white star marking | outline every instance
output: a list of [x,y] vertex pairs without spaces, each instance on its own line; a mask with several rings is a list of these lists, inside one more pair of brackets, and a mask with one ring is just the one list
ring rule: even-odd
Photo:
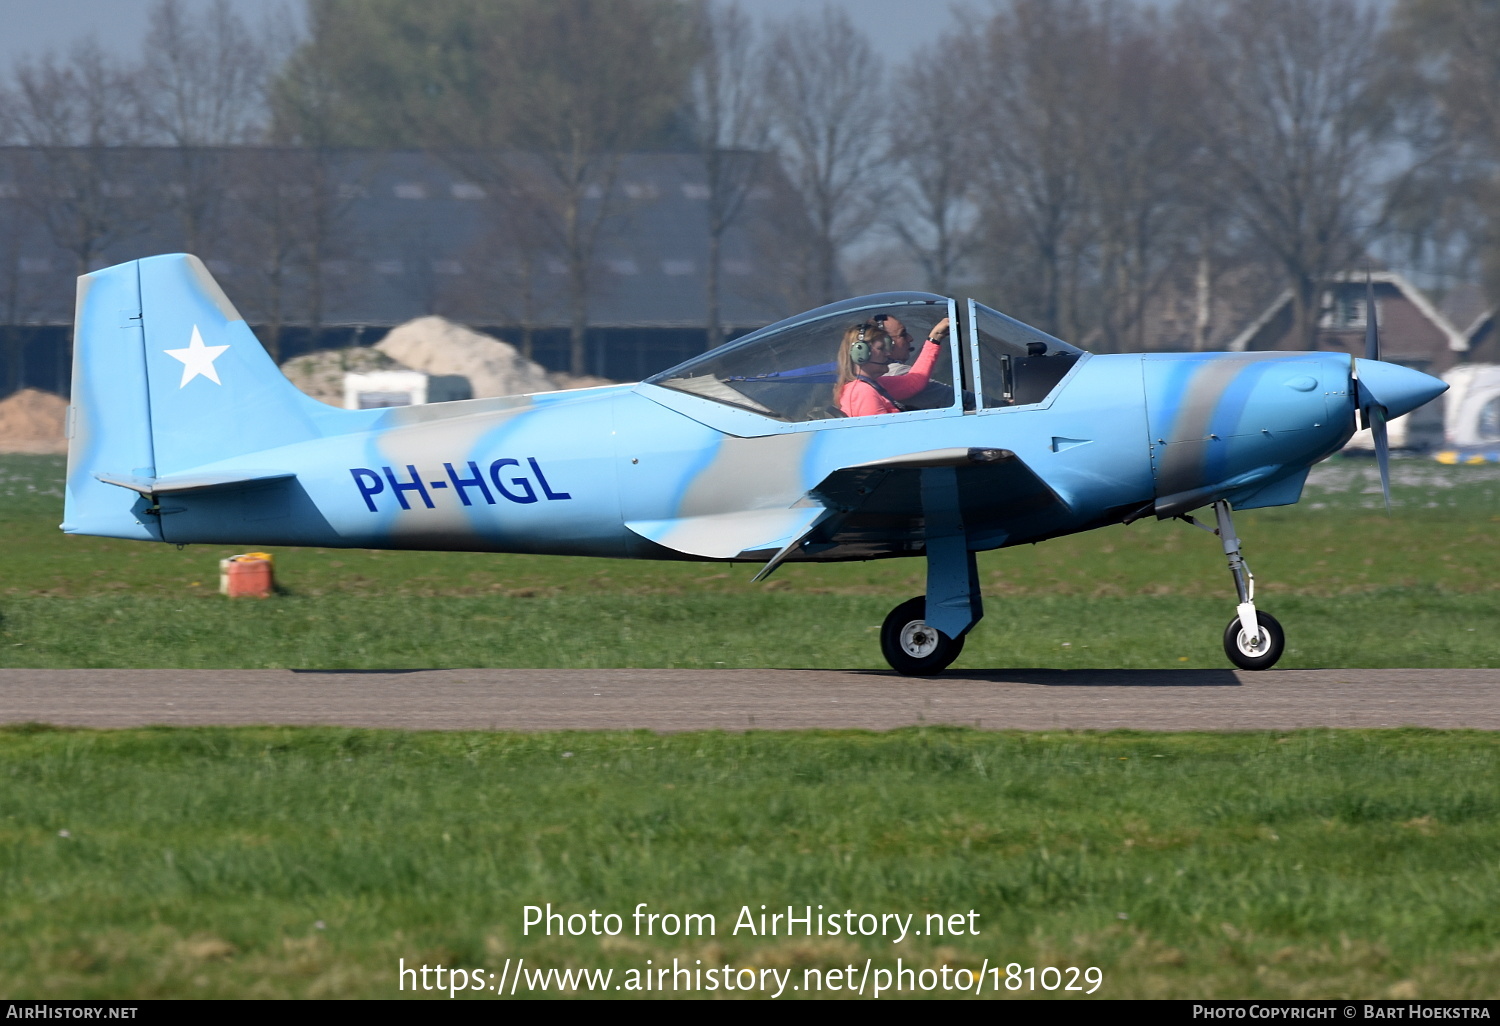
[[201,337],[198,326],[194,325],[188,348],[163,351],[168,355],[185,364],[179,388],[183,387],[197,376],[205,376],[216,384],[222,384],[214,366],[214,361],[231,346],[206,346]]

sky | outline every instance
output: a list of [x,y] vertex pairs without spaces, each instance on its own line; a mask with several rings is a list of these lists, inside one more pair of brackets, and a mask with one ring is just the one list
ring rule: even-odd
[[[50,50],[65,50],[74,42],[92,34],[107,51],[120,58],[135,59],[148,27],[149,11],[156,0],[0,0],[0,74],[8,75],[18,59],[29,55],[40,56]],[[231,0],[233,6],[246,20],[259,21],[269,6],[264,0]],[[189,10],[200,11],[210,6],[210,0],[184,0]]]
[[[136,59],[148,25],[149,12],[156,0],[0,0],[0,78],[8,78],[18,59],[28,55],[39,56],[49,50],[66,50],[73,42],[92,34],[112,54],[122,59]],[[830,0],[831,5],[845,8],[874,43],[894,39],[903,49],[933,40],[955,22],[947,7],[916,0]],[[812,0],[745,0],[744,8],[766,20],[779,19],[795,13],[817,11],[823,4]],[[286,7],[263,0],[230,0],[232,6],[251,24],[262,21],[272,10],[301,11],[299,0],[289,0]],[[207,8],[213,0],[182,0],[191,11]]]

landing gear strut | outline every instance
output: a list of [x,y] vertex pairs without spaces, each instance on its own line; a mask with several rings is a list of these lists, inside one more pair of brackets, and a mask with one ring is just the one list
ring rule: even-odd
[[1225,628],[1223,642],[1225,653],[1235,665],[1246,670],[1264,670],[1274,666],[1283,653],[1285,642],[1283,629],[1277,620],[1266,612],[1257,610],[1254,603],[1254,578],[1240,552],[1240,542],[1233,525],[1230,504],[1223,499],[1213,503],[1218,529],[1207,527],[1188,515],[1183,517],[1187,521],[1220,537],[1230,572],[1234,577],[1238,600],[1237,615]]
[[881,651],[893,669],[907,676],[932,676],[945,670],[961,653],[966,634],[984,614],[975,555],[970,549],[961,513],[955,467],[922,468],[920,479],[926,530],[927,593],[900,604],[887,617],[881,629]]

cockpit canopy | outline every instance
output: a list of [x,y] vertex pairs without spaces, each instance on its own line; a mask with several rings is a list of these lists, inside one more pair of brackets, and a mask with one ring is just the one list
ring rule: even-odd
[[843,301],[783,320],[646,380],[649,384],[684,392],[792,423],[844,417],[835,395],[839,349],[848,327],[879,320],[889,327],[898,323],[912,339],[912,361],[933,329],[944,318],[950,318],[948,338],[925,389],[902,404],[908,409],[976,410],[1035,403],[1042,401],[1084,351],[971,300],[962,305],[941,295],[899,291]]

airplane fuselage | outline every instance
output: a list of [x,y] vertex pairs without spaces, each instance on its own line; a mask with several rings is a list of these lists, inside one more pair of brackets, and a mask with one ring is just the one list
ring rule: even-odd
[[[714,558],[672,546],[672,525],[748,511],[789,509],[838,469],[920,450],[1001,449],[1011,452],[1061,500],[1043,521],[1020,523],[1002,514],[1010,496],[995,494],[996,517],[972,531],[974,548],[990,548],[1085,530],[1142,510],[1166,514],[1200,505],[1206,491],[1238,491],[1241,505],[1295,502],[1308,466],[1340,447],[1351,431],[1350,358],[1336,354],[1129,355],[1085,356],[1044,404],[973,412],[929,411],[811,424],[786,424],[650,385],[618,386],[563,393],[372,411],[351,418],[348,431],[205,465],[199,471],[229,473],[268,466],[295,476],[233,489],[174,495],[140,519],[171,543],[242,543],[567,554],[617,557]],[[792,557],[834,559],[915,553],[920,549],[852,550],[834,548]]]

